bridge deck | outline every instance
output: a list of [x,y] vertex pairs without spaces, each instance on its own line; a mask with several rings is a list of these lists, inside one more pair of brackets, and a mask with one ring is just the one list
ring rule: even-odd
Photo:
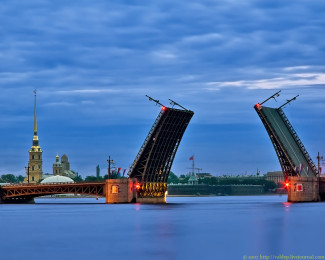
[[166,183],[177,149],[190,120],[194,113],[188,110],[182,110],[170,108],[164,108],[158,116],[153,126],[132,165],[129,172],[129,176],[132,178],[136,178],[140,181],[145,182],[149,182]]
[[[317,175],[316,168],[304,146],[298,137],[295,131],[287,118],[282,110],[283,109],[279,109],[261,106],[258,103],[255,108],[261,119],[267,131],[276,150],[281,166],[285,175],[312,176]],[[288,171],[288,167],[291,168],[289,173]]]
[[46,184],[27,184],[11,185],[1,186],[0,189],[1,196],[0,198],[4,201],[8,199],[19,198],[31,198],[48,195],[57,194],[81,194],[99,196],[105,196],[105,182],[96,182],[90,183],[68,183]]
[[138,154],[135,159],[129,171],[128,175],[132,178],[136,178],[141,183],[141,187],[139,191],[139,197],[159,197],[164,196],[167,189],[167,181],[175,155],[183,135],[193,115],[193,111],[163,107],[160,113],[154,123]]

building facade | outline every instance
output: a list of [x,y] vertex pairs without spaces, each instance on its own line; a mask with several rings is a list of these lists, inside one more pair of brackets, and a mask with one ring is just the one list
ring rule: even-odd
[[42,151],[39,145],[39,142],[37,130],[37,126],[36,105],[36,89],[34,92],[35,97],[34,112],[34,133],[32,146],[29,152],[29,158],[28,167],[26,167],[26,177],[24,181],[26,183],[35,183],[40,182],[43,176],[42,165]]
[[76,176],[75,172],[71,170],[70,169],[70,164],[67,155],[64,154],[61,158],[61,163],[59,160],[59,155],[56,156],[56,160],[53,164],[53,175],[65,176],[71,178],[75,178]]
[[275,171],[273,172],[267,172],[266,177],[266,178],[268,181],[272,181],[276,183],[276,184],[280,184],[284,183],[285,179],[284,178],[282,171]]

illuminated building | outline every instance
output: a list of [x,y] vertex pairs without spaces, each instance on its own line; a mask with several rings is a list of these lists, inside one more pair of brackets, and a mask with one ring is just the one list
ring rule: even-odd
[[38,182],[42,179],[43,175],[42,168],[42,151],[39,145],[39,141],[37,131],[37,126],[36,105],[36,89],[34,92],[35,97],[34,112],[34,133],[32,146],[29,152],[29,159],[28,166],[26,170],[26,177],[24,180],[24,182],[34,183]]

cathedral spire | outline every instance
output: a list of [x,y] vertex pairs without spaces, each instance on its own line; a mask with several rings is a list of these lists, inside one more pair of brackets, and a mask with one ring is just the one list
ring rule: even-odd
[[35,96],[34,112],[34,131],[33,142],[33,146],[37,147],[39,146],[39,142],[37,132],[37,122],[36,107],[36,90],[33,91]]
[[34,113],[34,135],[38,136],[37,135],[37,122],[36,107],[36,89],[32,92],[34,92],[35,98]]
[[33,91],[35,100],[34,107],[34,127],[33,144],[29,152],[29,156],[28,167],[27,177],[24,180],[24,182],[33,183],[39,182],[43,177],[42,166],[42,151],[39,145],[39,141],[37,133],[37,125],[36,104],[36,90]]

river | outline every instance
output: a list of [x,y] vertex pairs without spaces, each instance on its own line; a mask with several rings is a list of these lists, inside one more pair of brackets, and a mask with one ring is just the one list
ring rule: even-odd
[[0,259],[8,260],[95,259],[212,259],[230,260],[245,259],[260,259],[264,256],[325,256],[325,228],[322,221],[325,216],[325,203],[286,203],[287,196],[229,196],[227,197],[168,197],[166,205],[119,204],[111,205],[104,204],[104,199],[86,198],[77,198],[54,199],[44,198],[36,199],[36,204],[7,205],[0,203]]

